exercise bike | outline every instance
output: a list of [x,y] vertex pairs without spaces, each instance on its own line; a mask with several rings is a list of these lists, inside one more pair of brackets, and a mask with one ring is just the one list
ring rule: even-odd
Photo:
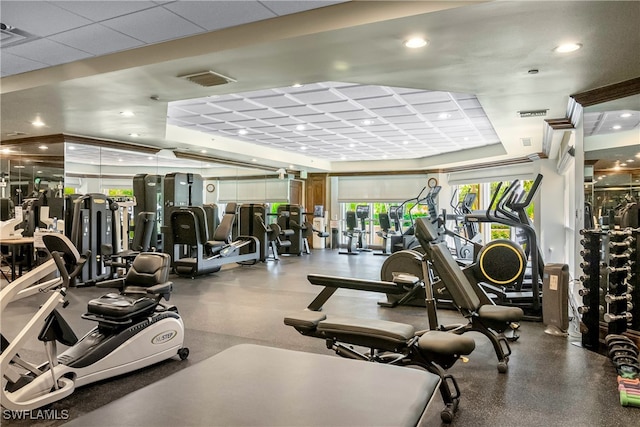
[[[8,410],[33,410],[67,397],[78,387],[139,369],[178,355],[183,360],[188,357],[189,350],[183,346],[184,330],[183,322],[175,307],[161,303],[161,299],[168,300],[173,284],[167,281],[170,267],[170,255],[157,253],[141,253],[134,261],[126,277],[98,283],[99,287],[120,287],[120,293],[110,293],[89,302],[88,313],[82,316],[99,324],[79,340],[57,309],[68,305],[66,298],[67,289],[79,274],[91,254],[86,253],[81,256],[68,238],[60,234],[52,233],[43,236],[44,243],[51,254],[60,274],[58,281],[49,281],[39,289],[50,295],[11,343],[2,335],[2,352],[0,356],[0,368],[3,377],[0,404]],[[35,337],[44,343],[47,361],[37,365],[23,359],[19,353],[30,339]],[[0,292],[0,300],[4,308],[19,292],[26,282],[14,282]],[[57,356],[56,342],[70,347]]]

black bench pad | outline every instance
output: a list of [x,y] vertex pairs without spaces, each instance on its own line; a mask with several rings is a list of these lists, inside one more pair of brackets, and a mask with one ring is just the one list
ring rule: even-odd
[[482,319],[492,320],[502,322],[517,322],[521,320],[524,315],[523,309],[516,307],[511,307],[495,305],[484,305],[479,308],[478,312],[478,316]]
[[428,331],[420,337],[418,344],[419,348],[424,351],[439,354],[445,354],[468,355],[475,349],[475,342],[472,338],[447,332],[439,331]]
[[212,357],[147,386],[67,423],[67,427],[128,426],[309,426],[416,426],[440,383],[440,377],[424,371],[375,363],[367,363],[335,357],[246,344],[242,344],[228,349]]
[[406,324],[382,320],[370,319],[362,319],[336,316],[332,316],[319,322],[317,328],[318,332],[330,333],[350,334],[388,339],[402,341],[407,341],[415,336],[415,330],[413,326]]

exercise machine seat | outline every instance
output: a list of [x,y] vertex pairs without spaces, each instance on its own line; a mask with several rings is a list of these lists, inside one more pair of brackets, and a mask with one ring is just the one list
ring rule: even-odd
[[219,224],[216,228],[210,240],[205,241],[205,245],[210,254],[214,255],[218,253],[231,242],[231,236],[236,214],[236,203],[228,203],[225,208],[225,212]]
[[441,331],[428,331],[420,336],[418,343],[418,347],[424,351],[439,354],[455,354],[466,355],[471,353],[475,348],[475,342],[472,338]]
[[[170,292],[172,284],[168,280],[171,259],[168,254],[143,252],[136,257],[123,282],[118,280],[105,282],[100,286],[107,286],[111,284],[122,283],[122,289],[120,293],[110,293],[89,301],[87,313],[113,319],[125,319],[150,312],[158,305],[160,299],[157,295],[166,295]],[[148,292],[153,287],[156,294]]]
[[392,341],[405,342],[415,335],[415,328],[411,325],[383,320],[350,318],[337,316],[332,317],[319,322],[317,328],[318,332],[334,334],[338,333],[343,334],[348,334],[352,336],[373,337],[386,339]]
[[523,315],[523,311],[521,308],[495,305],[482,305],[478,310],[479,317],[483,319],[499,321],[504,322],[508,322],[521,319]]

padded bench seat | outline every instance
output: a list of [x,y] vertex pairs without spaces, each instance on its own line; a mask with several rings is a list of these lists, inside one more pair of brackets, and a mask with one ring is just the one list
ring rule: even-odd
[[67,423],[67,427],[115,426],[259,426],[417,426],[440,383],[439,376],[420,370],[381,364],[247,344],[243,344],[228,349],[210,358],[186,368]]
[[522,309],[518,307],[513,307],[494,305],[482,305],[478,310],[478,314],[481,319],[484,319],[502,322],[507,322],[518,321],[523,317],[524,313]]
[[158,304],[156,300],[144,296],[136,295],[124,295],[116,293],[109,293],[98,298],[90,300],[87,307],[89,313],[110,318],[127,318],[144,312],[153,310]]
[[[294,328],[304,334],[333,339],[367,347],[371,345],[392,351],[404,346],[415,336],[416,332],[413,326],[396,322],[373,319],[365,319],[336,316],[329,317],[319,312],[305,310],[299,313],[285,317],[284,323]],[[428,331],[421,335],[418,341],[418,347],[423,351],[440,355],[464,355],[469,354],[475,349],[475,343],[472,338],[441,331]]]

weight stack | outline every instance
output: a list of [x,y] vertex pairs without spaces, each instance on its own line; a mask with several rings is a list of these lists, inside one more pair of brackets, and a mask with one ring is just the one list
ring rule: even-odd
[[543,299],[542,304],[543,322],[546,326],[545,333],[557,336],[567,336],[569,324],[568,301],[569,271],[569,266],[566,264],[546,264],[544,269],[543,278]]

